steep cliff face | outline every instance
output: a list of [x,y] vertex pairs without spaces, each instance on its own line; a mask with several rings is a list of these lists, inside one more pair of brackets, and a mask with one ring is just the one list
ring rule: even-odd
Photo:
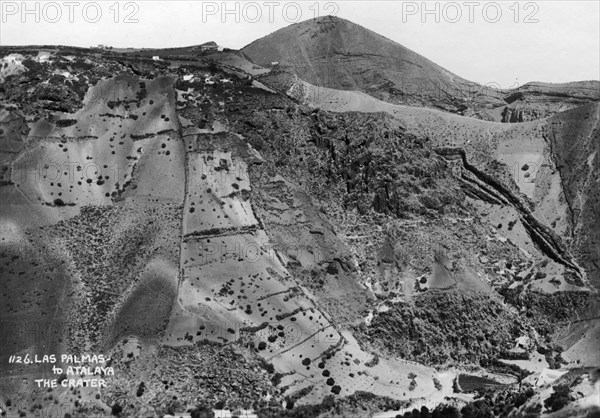
[[[530,82],[512,90],[504,99],[509,104],[524,102],[528,102],[541,105],[544,104],[552,104],[556,105],[555,110],[566,110],[567,107],[575,107],[587,104],[600,99],[600,82],[596,80],[591,80],[587,81],[580,81],[565,83],[550,83]],[[564,106],[562,109],[557,106]]]
[[504,97],[504,101],[509,104],[500,112],[501,122],[508,123],[518,123],[550,117],[558,113],[573,109],[584,105],[600,101],[600,81],[586,81],[560,84],[540,83],[529,83],[507,92]]
[[506,123],[516,123],[529,121],[533,120],[540,119],[542,112],[528,108],[523,109],[519,109],[511,107],[505,107],[501,114],[501,122]]

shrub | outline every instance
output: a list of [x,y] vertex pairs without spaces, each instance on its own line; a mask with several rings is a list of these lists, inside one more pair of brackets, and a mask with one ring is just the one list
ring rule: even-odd
[[115,416],[119,416],[123,409],[121,405],[119,403],[115,402],[112,406],[111,411],[111,415]]
[[554,392],[552,393],[550,397],[544,400],[544,406],[548,409],[553,412],[557,411],[561,409],[565,406],[571,401],[570,394],[570,390],[569,386],[564,384],[565,385],[558,385],[553,387]]
[[208,407],[204,405],[197,405],[194,409],[190,411],[191,418],[214,418],[214,413],[211,408]]

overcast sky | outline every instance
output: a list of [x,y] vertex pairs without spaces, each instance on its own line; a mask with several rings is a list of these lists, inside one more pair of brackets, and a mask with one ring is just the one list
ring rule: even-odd
[[252,2],[192,1],[100,1],[96,3],[85,1],[26,2],[26,11],[21,1],[1,1],[0,45],[15,45],[54,44],[84,46],[106,44],[118,47],[163,47],[196,45],[212,40],[225,47],[240,48],[254,40],[295,22],[329,14],[334,14],[364,26],[415,51],[464,78],[481,83],[498,83],[504,88],[530,81],[558,82],[600,79],[600,1],[540,1],[534,2],[496,1],[426,2],[425,8],[422,1],[342,1],[328,2],[302,1],[295,2],[261,1]]

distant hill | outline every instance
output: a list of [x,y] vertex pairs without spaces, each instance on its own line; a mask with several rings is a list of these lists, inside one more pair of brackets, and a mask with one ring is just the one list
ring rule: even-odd
[[[253,42],[242,49],[241,53],[253,63],[263,66],[274,66],[274,71],[267,77],[282,89],[290,84],[295,76],[313,85],[341,90],[357,90],[391,103],[439,108],[443,110],[494,121],[514,122],[541,118],[600,98],[600,84],[596,81],[558,85],[543,83],[532,83],[510,90],[501,90],[496,84],[482,85],[464,79],[411,50],[362,26],[337,17],[328,16],[309,20],[286,27]],[[529,103],[531,97],[535,103],[532,110],[524,110],[524,102]]]
[[[265,66],[277,61],[281,67],[291,67],[300,78],[312,84],[343,90],[359,90],[390,102],[418,102],[462,109],[475,89],[480,95],[483,87],[468,81],[448,71],[424,57],[397,43],[361,26],[340,18],[328,16],[309,20],[279,30],[244,47],[241,52],[253,62]],[[485,100],[500,104],[500,99],[488,92]]]

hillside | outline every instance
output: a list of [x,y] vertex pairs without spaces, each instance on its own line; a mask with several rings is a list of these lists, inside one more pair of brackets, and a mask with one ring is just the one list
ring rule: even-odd
[[273,67],[272,73],[266,77],[272,85],[282,87],[291,82],[296,77],[315,86],[341,90],[359,91],[389,103],[434,108],[487,120],[507,122],[519,122],[542,118],[579,105],[600,100],[600,82],[596,81],[555,85],[544,83],[530,83],[523,86],[503,91],[496,84],[482,85],[466,80],[448,71],[424,57],[397,43],[356,24],[337,17],[328,16],[301,22],[279,30],[249,44],[240,51],[249,60],[264,67]]
[[[495,94],[480,96],[465,109],[457,99],[469,83],[387,39],[342,19],[325,18],[296,24],[249,45],[242,51],[199,53],[196,47],[124,52],[52,47],[0,48],[0,155],[3,165],[1,183],[0,315],[3,320],[0,357],[0,408],[10,416],[160,416],[244,408],[261,417],[303,417],[394,416],[424,405],[444,416],[462,410],[463,416],[502,416],[553,411],[556,396],[580,412],[595,411],[587,402],[596,385],[599,292],[598,163],[600,105],[595,103],[594,82],[561,86],[537,84],[511,103]],[[50,354],[105,354],[114,373],[53,375],[51,364],[9,362],[16,357]],[[554,102],[545,117],[508,123],[477,117],[475,108],[493,111],[519,102],[526,106]],[[90,378],[101,376],[107,387],[36,387],[35,378]],[[422,95],[401,94],[396,86],[416,81],[426,83]],[[436,98],[438,81],[454,93]],[[381,46],[381,55],[367,55]]]
[[295,24],[275,32],[244,47],[240,52],[254,63],[265,66],[278,61],[278,70],[283,71],[289,69],[301,79],[318,86],[344,90],[356,90],[365,92],[383,100],[400,103],[438,106],[458,111],[467,107],[469,100],[474,100],[501,104],[495,93],[455,75],[409,49],[356,24],[337,17],[323,17]]

